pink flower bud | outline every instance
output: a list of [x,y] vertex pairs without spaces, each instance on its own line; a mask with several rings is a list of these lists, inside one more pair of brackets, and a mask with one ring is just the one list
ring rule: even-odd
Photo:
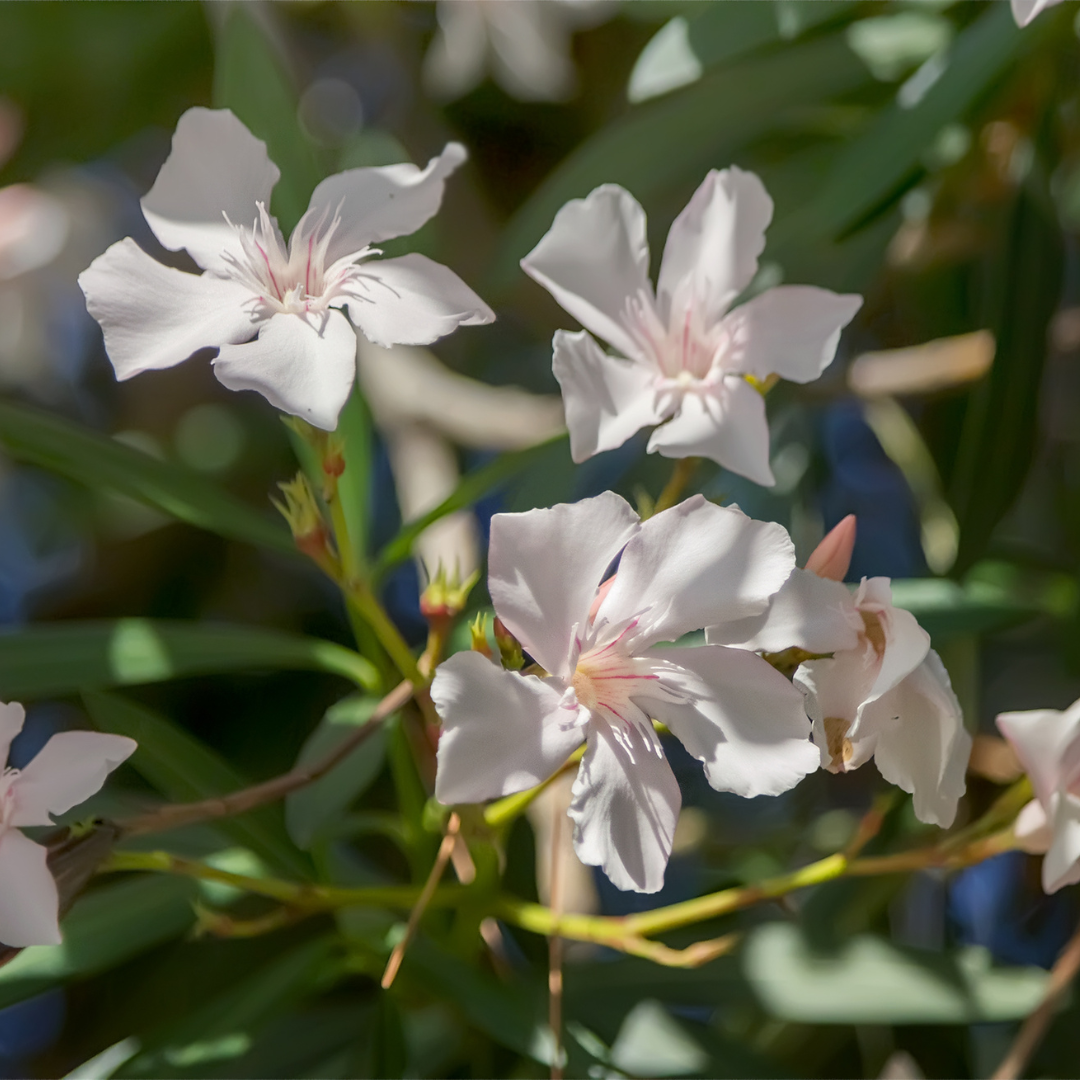
[[856,536],[856,516],[850,513],[826,535],[807,560],[806,569],[822,578],[843,581],[847,574],[851,559]]

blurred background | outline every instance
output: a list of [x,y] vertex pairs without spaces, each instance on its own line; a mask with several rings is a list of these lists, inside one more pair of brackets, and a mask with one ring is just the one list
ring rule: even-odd
[[[671,463],[644,453],[645,435],[577,467],[570,462],[551,365],[551,333],[574,324],[517,266],[564,203],[607,181],[624,185],[646,207],[655,265],[670,223],[709,169],[735,164],[760,174],[777,205],[757,284],[806,283],[864,295],[866,303],[819,383],[777,386],[768,397],[776,487],[768,491],[707,464],[693,478],[698,490],[789,527],[802,561],[829,527],[854,512],[860,528],[850,576],[891,575],[897,599],[930,629],[978,740],[962,820],[978,815],[1017,773],[992,732],[998,711],[1067,705],[1080,695],[1080,47],[1077,4],[1062,3],[1021,31],[1005,2],[654,2],[650,0],[376,0],[229,4],[6,3],[0,7],[0,384],[9,413],[0,414],[0,615],[5,625],[132,617],[241,623],[351,642],[335,589],[294,560],[182,524],[107,485],[40,468],[11,419],[39,408],[212,482],[271,519],[269,497],[297,468],[288,432],[261,397],[226,392],[205,357],[118,385],[75,278],[107,245],[127,235],[168,263],[139,213],[182,112],[193,105],[229,106],[264,140],[283,173],[273,208],[288,233],[319,177],[350,167],[427,160],[453,138],[470,150],[436,219],[387,251],[419,250],[452,267],[497,310],[495,326],[461,330],[429,350],[360,349],[360,411],[370,415],[363,475],[366,544],[374,552],[473,470],[511,462],[475,505],[421,538],[422,561],[481,565],[490,515],[616,490],[633,500],[660,492]],[[1034,859],[1013,853],[956,875],[839,882],[707,929],[764,929],[743,952],[689,973],[587,950],[569,953],[565,1005],[572,1076],[988,1076],[1079,915],[1074,888],[1045,899]],[[501,964],[458,969],[452,950],[424,952],[390,995],[379,995],[362,958],[329,978],[318,949],[334,934],[360,955],[394,920],[377,912],[316,921],[252,940],[185,939],[192,927],[191,895],[155,884],[121,903],[91,893],[66,952],[35,968],[0,969],[0,1072],[9,1076],[544,1076],[532,1036],[545,975],[545,942],[501,929]],[[661,904],[759,877],[842,848],[884,784],[871,766],[844,778],[818,773],[782,799],[745,801],[711,792],[694,761],[669,746],[686,804]],[[255,672],[174,680],[130,692],[252,779],[288,769],[345,688],[327,674]],[[393,833],[362,825],[319,840],[318,872],[364,881],[411,873]],[[78,696],[41,692],[12,756],[19,765],[57,729],[86,724]],[[418,561],[404,561],[386,578],[384,600],[410,642],[423,643]],[[1033,1076],[1075,1076],[1080,1004],[1058,1018],[1032,1066]],[[393,810],[395,767],[383,748],[345,801],[371,815]],[[507,887],[535,898],[537,833],[523,819],[507,845]],[[208,828],[169,838],[170,848],[251,865],[252,851]],[[615,915],[645,904],[581,870],[577,903]],[[878,849],[930,840],[903,800],[890,804]],[[94,808],[106,815],[145,803],[153,784],[130,768]]]

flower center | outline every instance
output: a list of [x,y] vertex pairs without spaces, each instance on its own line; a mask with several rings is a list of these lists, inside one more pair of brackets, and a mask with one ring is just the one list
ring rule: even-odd
[[364,288],[357,276],[356,261],[377,251],[370,247],[351,253],[327,266],[327,254],[331,241],[341,222],[338,213],[331,218],[326,210],[316,220],[310,209],[297,225],[288,245],[263,203],[259,201],[257,218],[250,229],[230,223],[238,238],[241,253],[226,252],[224,257],[230,268],[230,276],[253,291],[260,302],[275,312],[296,313],[323,312],[335,301],[357,296]]
[[641,711],[632,701],[633,696],[651,691],[656,694],[655,682],[659,676],[646,670],[643,662],[630,655],[615,641],[583,653],[579,658],[571,682],[580,705],[594,714],[616,719],[628,725],[641,715]]
[[733,344],[729,330],[722,321],[708,326],[702,314],[702,306],[693,304],[692,299],[681,302],[673,301],[668,323],[665,327],[651,296],[643,291],[627,301],[624,324],[643,353],[654,362],[663,376],[674,381],[684,390],[708,378],[718,366],[722,369]]

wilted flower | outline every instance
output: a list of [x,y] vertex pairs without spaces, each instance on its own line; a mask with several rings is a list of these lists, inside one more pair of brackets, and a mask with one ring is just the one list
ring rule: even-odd
[[1026,850],[1045,854],[1042,870],[1043,887],[1048,893],[1080,881],[1080,700],[1064,711],[1038,710],[1000,714],[996,721],[999,729],[1012,746],[1029,776],[1036,796],[1019,814],[1015,827],[1016,836]]
[[[575,823],[575,849],[583,863],[600,866],[618,887],[652,893],[661,887],[681,803],[679,789],[651,720],[661,720],[702,764],[713,787],[746,796],[783,793],[818,765],[800,694],[766,662],[749,652],[717,646],[655,647],[711,623],[742,619],[761,611],[793,567],[793,548],[783,528],[694,497],[642,523],[624,499],[610,492],[579,503],[492,518],[488,585],[498,616],[545,674],[509,672],[478,652],[459,652],[437,670],[431,693],[444,725],[438,753],[436,795],[444,804],[472,803],[526,789],[549,777],[584,740],[587,747],[574,788],[570,815]],[[614,580],[607,576],[614,559],[620,559]]]
[[[575,333],[555,332],[553,368],[562,389],[574,460],[579,462],[620,445],[642,427],[656,425],[647,448],[672,458],[701,455],[761,484],[774,484],[769,462],[769,436],[761,384],[773,375],[799,382],[815,380],[834,357],[841,330],[861,307],[861,298],[809,286],[777,286],[733,308],[754,277],[774,206],[757,175],[735,168],[710,172],[669,231],[655,294],[648,276],[649,257],[644,210],[629,193],[617,185],[602,185],[585,198],[568,202],[558,213],[550,230],[521,264],[586,330]],[[618,355],[605,354],[588,331],[608,342]]]
[[255,389],[282,411],[304,418],[317,427],[332,431],[354,381],[356,340],[350,321],[368,338],[379,345],[429,343],[460,326],[491,322],[495,315],[453,272],[417,253],[373,262],[377,242],[414,232],[439,209],[446,177],[466,159],[463,147],[452,142],[422,170],[411,164],[349,170],[321,181],[288,244],[267,209],[279,172],[265,148],[230,111],[191,108],[179,120],[170,155],[142,204],[144,216],[160,242],[169,250],[185,249],[205,272],[191,275],[159,264],[128,238],[112,246],[79,277],[91,313],[103,327],[107,352],[120,379],[178,364],[200,348],[218,347],[213,370],[229,389]]
[[[52,815],[60,815],[100,790],[108,774],[134,752],[137,743],[122,736],[83,731],[71,731],[53,735],[36,757],[22,770],[5,767],[0,775],[0,942],[15,947],[61,942],[58,920],[59,901],[56,884],[48,867],[46,848],[28,839],[19,828],[53,825]],[[10,744],[22,728],[26,712],[21,705],[0,703],[0,753],[6,764]]]
[[865,578],[853,595],[839,582],[826,580],[809,571],[796,569],[772,602],[768,614],[735,626],[709,629],[707,640],[775,653],[794,647],[813,654],[832,653],[831,657],[805,660],[794,674],[795,682],[804,688],[823,767],[835,772],[849,772],[873,757],[883,777],[913,795],[916,817],[947,828],[954,819],[958,801],[965,789],[965,773],[972,744],[947,673],[937,654],[930,647],[930,637],[909,612],[893,607],[889,578]]

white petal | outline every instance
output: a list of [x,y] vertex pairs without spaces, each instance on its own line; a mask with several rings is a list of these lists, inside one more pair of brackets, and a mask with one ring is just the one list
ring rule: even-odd
[[1027,26],[1040,14],[1045,10],[1061,2],[1061,0],[1011,0],[1011,7],[1013,16],[1018,26],[1023,27]]
[[254,389],[283,412],[302,418],[321,430],[335,430],[339,413],[349,396],[356,372],[356,336],[348,320],[341,312],[330,310],[324,313],[306,315],[278,314],[262,325],[257,339],[249,344],[223,347],[214,362],[215,375],[223,385],[234,390]]
[[763,379],[773,373],[800,384],[816,380],[834,358],[842,328],[848,324],[862,305],[862,297],[855,295],[841,295],[813,286],[780,286],[766,291],[731,312],[723,319],[734,343],[730,356],[733,369]]
[[436,798],[444,804],[473,803],[521,791],[545,780],[560,767],[583,740],[580,728],[562,729],[561,722],[574,719],[560,704],[561,690],[534,676],[523,676],[505,670],[478,652],[460,652],[438,667],[431,687],[432,699],[443,722],[437,757]]
[[759,615],[709,628],[706,639],[711,643],[740,646],[745,649],[779,653],[793,646],[813,653],[830,653],[856,648],[858,641],[857,628],[861,623],[848,591],[841,583],[821,578],[806,570],[796,568],[771,601],[767,610]]
[[773,204],[760,179],[753,173],[733,167],[720,171],[711,171],[671,227],[664,250],[658,283],[658,298],[666,316],[678,290],[701,306],[707,324],[719,320],[733,300],[749,285],[757,270],[758,258],[765,246],[765,231],[772,218]]
[[483,80],[488,43],[486,21],[481,6],[476,4],[440,3],[435,6],[438,29],[424,57],[422,74],[425,87],[433,97],[444,100],[454,100],[477,86]]
[[[854,724],[874,682],[880,663],[871,645],[863,640],[857,648],[835,652],[834,658],[809,661],[800,666],[794,676],[794,683],[806,692],[806,708],[813,721],[813,737],[821,753],[822,766],[834,766],[824,725],[825,718],[846,721],[849,726]],[[863,765],[874,753],[878,731],[871,725],[877,714],[864,718],[859,731],[849,729],[844,733],[853,736],[851,755],[847,760],[835,763],[837,768],[851,770]]]
[[561,387],[573,461],[580,463],[598,453],[618,447],[643,427],[660,423],[666,416],[659,406],[655,387],[656,373],[642,363],[610,356],[601,349],[587,331],[571,333],[559,329],[553,338],[553,372]]
[[228,269],[222,253],[238,248],[235,234],[225,215],[236,225],[251,226],[256,216],[256,202],[267,204],[281,173],[268,156],[265,142],[256,138],[230,110],[189,109],[178,121],[170,153],[149,193],[140,201],[145,218],[162,245],[171,250],[186,249],[201,267],[221,271]]
[[572,790],[573,798],[569,813],[575,825],[574,847],[579,859],[587,865],[599,866],[619,889],[649,893],[661,889],[681,805],[681,792],[658,741],[634,727],[625,728],[622,735],[630,744],[632,752],[617,740],[605,723],[591,723],[588,735],[588,748]]
[[[930,650],[930,637],[910,612],[892,606],[888,579],[878,578],[864,581],[862,589],[875,585],[887,594],[889,599],[879,617],[885,636],[885,649],[877,676],[868,696],[872,700],[894,687],[921,664]],[[860,603],[856,594],[856,604]]]
[[662,640],[673,640],[683,634],[731,618],[740,618],[765,610],[770,599],[792,572],[795,551],[787,532],[778,524],[755,521],[736,509],[717,506],[698,494],[646,521],[625,548],[615,582],[598,610],[597,621],[607,618],[615,626],[641,616],[636,641],[645,645]]
[[1018,847],[1026,852],[1034,854],[1045,854],[1053,841],[1053,832],[1045,810],[1038,799],[1032,799],[1021,810],[1016,819],[1013,830],[1018,842]]
[[738,376],[728,376],[718,385],[707,390],[685,392],[678,412],[671,420],[655,429],[648,444],[648,452],[658,451],[665,457],[703,456],[738,474],[764,486],[772,486],[775,482],[769,463],[769,432],[763,395]]
[[20,703],[4,703],[0,702],[0,770],[5,766],[9,756],[10,744],[22,729],[25,719],[25,709]]
[[250,340],[258,330],[260,320],[254,313],[254,298],[250,290],[239,283],[209,275],[190,274],[162,265],[142,251],[130,237],[113,245],[78,276],[79,283],[85,296],[88,310],[103,329],[107,353],[120,381],[149,370],[158,370],[175,366],[202,348],[234,345]]
[[371,261],[359,267],[360,296],[348,300],[349,313],[353,322],[371,342],[386,347],[398,344],[419,345],[428,344],[452,332],[460,325],[478,325],[494,322],[495,314],[452,270],[419,254],[409,254],[399,258]]
[[497,614],[545,670],[556,675],[567,676],[570,646],[576,626],[584,629],[594,596],[605,571],[639,527],[639,518],[626,501],[610,491],[593,498],[517,514],[497,514],[492,518],[489,557],[489,591]]
[[640,350],[624,326],[627,304],[644,293],[647,303],[653,299],[648,275],[649,257],[645,212],[631,194],[618,185],[608,184],[596,188],[587,198],[571,200],[559,210],[548,233],[521,262],[522,268],[553,295],[556,301],[583,326],[614,347],[620,354],[635,359],[643,359]]
[[877,714],[869,725],[879,730],[874,755],[875,763],[885,779],[913,795],[914,811],[919,820],[948,828],[954,820],[958,801],[965,791],[965,775],[973,741],[964,727],[961,708],[952,690],[948,675],[937,654],[931,650],[923,662],[891,691],[866,706],[865,714]]
[[0,943],[13,947],[60,944],[62,940],[58,922],[59,900],[55,881],[47,865],[47,852],[44,847],[31,841],[15,828],[0,831]]
[[1080,700],[1064,711],[1042,710],[1003,713],[997,716],[996,721],[998,728],[1014,749],[1031,780],[1036,796],[1046,809],[1062,778],[1061,764],[1067,749],[1080,735]]
[[331,217],[338,213],[341,219],[328,248],[328,263],[376,243],[415,232],[438,211],[442,201],[446,179],[468,158],[465,149],[460,143],[452,142],[422,170],[412,163],[351,169],[328,177],[317,186],[311,197],[309,208],[317,218],[325,210]]
[[103,786],[109,773],[129,757],[137,747],[135,740],[117,735],[86,731],[70,731],[53,735],[31,762],[21,771],[12,788],[14,807],[11,823],[16,826],[39,826],[53,824],[50,815],[59,815],[86,800]]
[[1063,791],[1055,798],[1051,818],[1053,839],[1043,861],[1042,880],[1044,890],[1049,894],[1067,885],[1080,882],[1080,797]]
[[819,766],[819,753],[810,739],[810,727],[801,693],[783,676],[757,655],[741,650],[709,645],[695,648],[661,648],[650,651],[649,657],[656,662],[661,684],[688,699],[688,704],[674,704],[662,699],[640,699],[639,704],[651,716],[665,723],[693,756],[703,763],[708,782],[716,789],[744,796],[776,795],[788,790]]

